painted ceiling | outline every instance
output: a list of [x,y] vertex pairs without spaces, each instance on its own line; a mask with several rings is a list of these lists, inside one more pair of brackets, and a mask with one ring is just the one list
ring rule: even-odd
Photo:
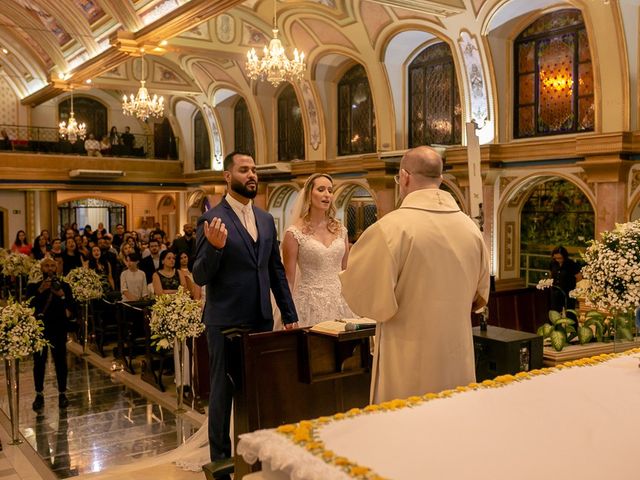
[[[147,84],[168,93],[206,94],[211,84],[217,82],[231,85],[242,80],[245,54],[249,47],[262,48],[272,36],[274,4],[271,0],[69,0],[3,0],[0,12],[0,72],[24,104],[36,105],[57,95],[71,83],[80,85],[90,80],[93,86],[117,92],[128,89],[141,79],[140,49],[144,47]],[[409,17],[441,26],[441,18],[465,12],[465,2],[461,0],[277,0],[278,27],[285,46],[293,44],[304,50],[309,58],[320,54],[329,46],[341,52],[357,51],[375,46],[378,33],[394,22]],[[472,0],[469,7],[477,9],[483,0]]]

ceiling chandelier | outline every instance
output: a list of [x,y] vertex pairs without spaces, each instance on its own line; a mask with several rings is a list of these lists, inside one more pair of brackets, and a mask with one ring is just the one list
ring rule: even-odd
[[145,85],[145,72],[144,49],[141,49],[141,85],[135,97],[132,93],[129,98],[124,94],[122,104],[123,114],[137,117],[140,120],[145,121],[150,117],[162,117],[164,112],[164,98],[154,94],[152,99]]
[[78,124],[74,116],[73,97],[73,88],[71,88],[71,97],[70,110],[68,122],[62,121],[59,124],[59,134],[62,139],[67,139],[72,144],[76,142],[78,138],[83,139],[86,135],[86,127],[85,123]]
[[294,49],[294,57],[291,61],[287,56],[278,35],[277,20],[276,0],[274,0],[273,35],[268,47],[264,46],[262,59],[259,59],[254,48],[247,52],[247,60],[246,67],[249,78],[253,80],[260,79],[269,81],[272,85],[276,87],[283,81],[294,81],[300,79],[305,69],[304,57],[304,53]]

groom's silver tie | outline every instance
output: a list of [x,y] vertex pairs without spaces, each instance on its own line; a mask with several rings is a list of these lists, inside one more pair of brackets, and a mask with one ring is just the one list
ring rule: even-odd
[[257,240],[257,233],[255,223],[251,217],[251,202],[242,208],[243,215],[244,225],[252,239],[255,241]]

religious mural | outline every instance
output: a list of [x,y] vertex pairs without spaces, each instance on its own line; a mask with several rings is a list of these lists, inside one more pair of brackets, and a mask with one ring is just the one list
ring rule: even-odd
[[471,107],[471,120],[475,121],[481,129],[489,118],[489,112],[486,87],[482,67],[482,62],[476,38],[472,36],[467,32],[463,30],[458,41],[463,57],[467,80],[470,93]]

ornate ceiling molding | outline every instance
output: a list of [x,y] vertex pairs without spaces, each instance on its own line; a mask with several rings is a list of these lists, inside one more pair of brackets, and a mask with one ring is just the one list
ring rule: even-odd
[[[69,79],[74,83],[80,84],[87,80],[99,77],[102,73],[112,70],[132,56],[138,56],[142,47],[155,54],[162,54],[165,50],[157,51],[158,47],[162,41],[171,38],[191,29],[196,25],[216,16],[241,2],[237,0],[219,0],[214,2],[210,0],[191,0],[136,32],[119,31],[111,41],[111,46],[99,54],[67,73]],[[56,86],[54,81],[51,77],[47,86],[21,100],[21,104],[34,106],[53,98],[60,94],[62,90]]]

